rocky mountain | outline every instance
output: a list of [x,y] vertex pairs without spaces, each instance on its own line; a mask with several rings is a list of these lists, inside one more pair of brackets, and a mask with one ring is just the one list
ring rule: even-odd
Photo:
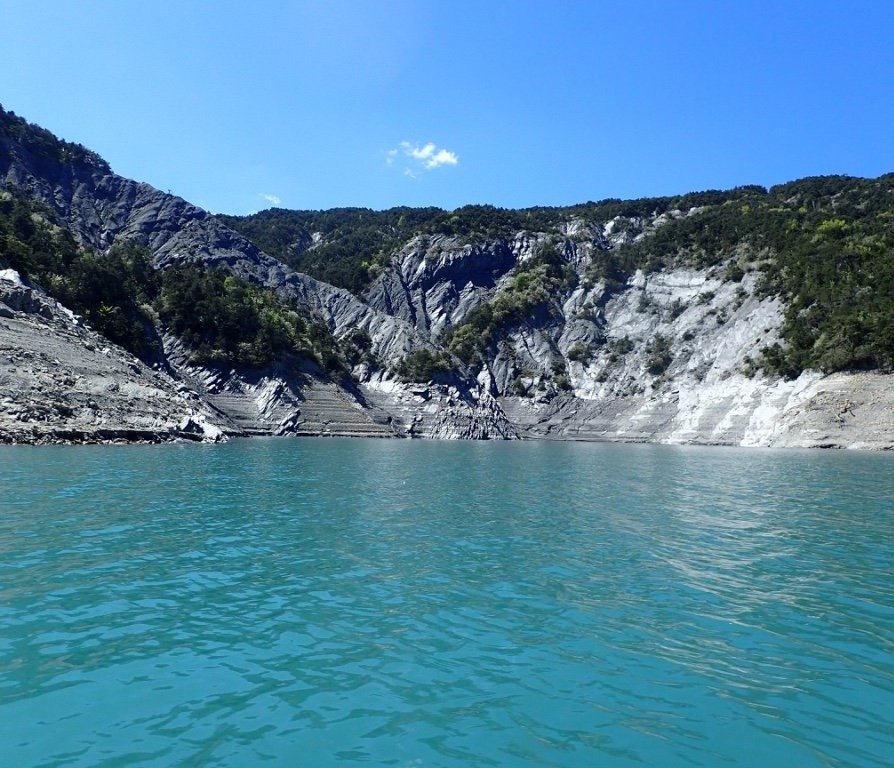
[[[758,187],[631,201],[611,200],[571,207],[509,211],[476,205],[450,212],[435,209],[267,211],[252,217],[215,217],[179,198],[116,175],[100,157],[0,109],[0,210],[8,219],[0,234],[0,343],[7,362],[0,411],[0,439],[19,441],[200,438],[260,434],[319,434],[487,439],[542,438],[748,445],[887,448],[894,444],[894,400],[889,369],[894,359],[894,259],[894,179],[811,178],[768,190]],[[218,307],[203,291],[228,292],[242,316]],[[201,310],[185,320],[179,306],[190,300]],[[102,293],[108,281],[130,286],[124,293]],[[231,277],[202,279],[184,265]],[[60,406],[34,410],[41,398]]]

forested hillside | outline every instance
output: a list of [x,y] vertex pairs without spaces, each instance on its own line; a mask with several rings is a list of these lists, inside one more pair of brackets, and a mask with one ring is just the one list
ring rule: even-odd
[[97,254],[78,245],[69,231],[51,223],[51,214],[45,207],[0,191],[0,267],[12,268],[85,319],[94,329],[142,359],[153,362],[161,353],[160,333],[169,330],[176,334],[193,350],[192,358],[197,364],[220,363],[244,366],[266,366],[287,354],[313,358],[333,373],[346,372],[339,346],[324,327],[291,308],[272,291],[225,273],[220,268],[207,268],[196,264],[175,266],[160,273],[153,269],[149,249],[133,241],[117,242],[107,253]]
[[[377,212],[366,209],[340,209],[319,212],[272,209],[247,217],[221,217],[223,221],[298,270],[343,287],[361,296],[399,248],[415,237],[429,235],[456,236],[469,243],[496,240],[509,241],[520,232],[546,232],[562,238],[561,226],[573,221],[599,225],[614,221],[614,232],[625,231],[629,236],[617,248],[605,247],[590,263],[585,276],[621,289],[637,270],[652,271],[681,266],[708,267],[732,260],[727,278],[737,282],[748,268],[761,270],[760,293],[781,296],[787,304],[781,344],[767,349],[761,362],[767,371],[793,377],[808,367],[831,371],[873,367],[888,369],[894,364],[894,173],[875,179],[836,176],[807,178],[773,187],[746,186],[727,191],[708,191],[672,197],[603,201],[562,208],[501,209],[489,206],[470,206],[452,211],[400,208]],[[559,262],[550,264],[527,264],[491,303],[475,311],[449,338],[449,349],[467,363],[500,332],[573,288],[570,275],[562,276]],[[693,212],[649,228],[646,223],[672,211]]]

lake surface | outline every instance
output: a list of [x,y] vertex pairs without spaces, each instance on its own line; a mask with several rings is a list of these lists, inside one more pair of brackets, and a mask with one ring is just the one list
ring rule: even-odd
[[268,439],[205,445],[0,448],[0,763],[11,766],[656,766],[891,766],[894,753],[894,455],[610,445]]

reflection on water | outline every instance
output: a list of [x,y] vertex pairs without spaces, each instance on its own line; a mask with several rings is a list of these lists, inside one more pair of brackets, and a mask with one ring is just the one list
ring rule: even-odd
[[536,443],[512,445],[329,440],[257,440],[218,446],[0,449],[0,751],[15,765],[336,765],[537,766],[649,765],[886,766],[894,739],[894,573],[891,457],[881,455]]

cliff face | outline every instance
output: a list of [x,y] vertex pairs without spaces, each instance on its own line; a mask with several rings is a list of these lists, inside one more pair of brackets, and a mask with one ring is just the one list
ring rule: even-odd
[[[82,245],[101,253],[122,240],[136,240],[150,249],[157,269],[185,261],[223,267],[240,277],[270,288],[343,340],[361,331],[368,337],[369,357],[353,364],[351,378],[333,382],[316,369],[282,365],[254,371],[195,366],[180,341],[164,329],[164,364],[155,372],[117,350],[110,357],[94,351],[110,348],[47,297],[7,276],[0,330],[9,370],[21,371],[38,338],[54,340],[42,354],[48,361],[30,380],[7,388],[5,409],[18,414],[36,391],[75,400],[87,391],[109,400],[108,434],[127,430],[212,437],[222,434],[336,434],[483,439],[543,438],[780,446],[829,446],[883,448],[894,446],[894,397],[888,375],[877,372],[825,376],[809,370],[793,381],[765,376],[756,365],[761,351],[779,340],[784,310],[781,300],[758,292],[761,262],[739,253],[702,268],[682,265],[625,274],[622,279],[600,277],[593,264],[626,242],[650,237],[670,222],[697,215],[697,208],[592,221],[571,217],[544,231],[519,230],[496,237],[463,237],[435,232],[414,235],[393,251],[364,293],[356,295],[292,270],[211,215],[181,199],[115,175],[100,158],[71,144],[49,157],[6,112],[1,115],[12,128],[0,133],[0,188],[45,204]],[[36,430],[42,434],[102,433],[95,409],[63,405]],[[450,363],[413,383],[413,368],[399,372],[413,352]],[[474,320],[515,300],[529,303],[481,333]],[[454,356],[458,334],[476,329],[477,358],[463,363]],[[78,375],[51,376],[52,360],[66,358]],[[0,424],[5,439],[23,439],[27,431]],[[316,232],[295,245],[310,250],[326,236]],[[29,290],[43,297],[28,309],[20,295]],[[99,390],[88,382],[92,365],[104,383]],[[546,248],[553,254],[551,264],[536,268]],[[122,392],[130,393],[127,407],[111,403]],[[536,293],[536,279],[549,288],[549,296]],[[136,378],[129,384],[111,369]]]
[[[582,227],[571,226],[561,251],[582,282],[561,301],[560,307],[518,325],[492,346],[477,378],[481,388],[494,396],[519,437],[789,447],[834,447],[887,448],[894,444],[894,394],[890,375],[878,372],[827,375],[809,371],[792,381],[764,376],[756,366],[761,349],[778,342],[784,307],[779,298],[761,297],[756,289],[761,274],[755,264],[738,280],[730,280],[726,262],[707,269],[677,268],[646,274],[639,270],[623,286],[607,287],[604,280],[588,286],[584,277],[595,252],[610,251],[618,243],[610,225],[581,239]],[[544,237],[520,232],[511,243],[483,248],[461,245],[445,237],[412,244],[394,257],[388,269],[369,290],[368,303],[394,312],[435,341],[500,290],[518,264],[528,260]],[[653,220],[644,227],[662,226]]]

